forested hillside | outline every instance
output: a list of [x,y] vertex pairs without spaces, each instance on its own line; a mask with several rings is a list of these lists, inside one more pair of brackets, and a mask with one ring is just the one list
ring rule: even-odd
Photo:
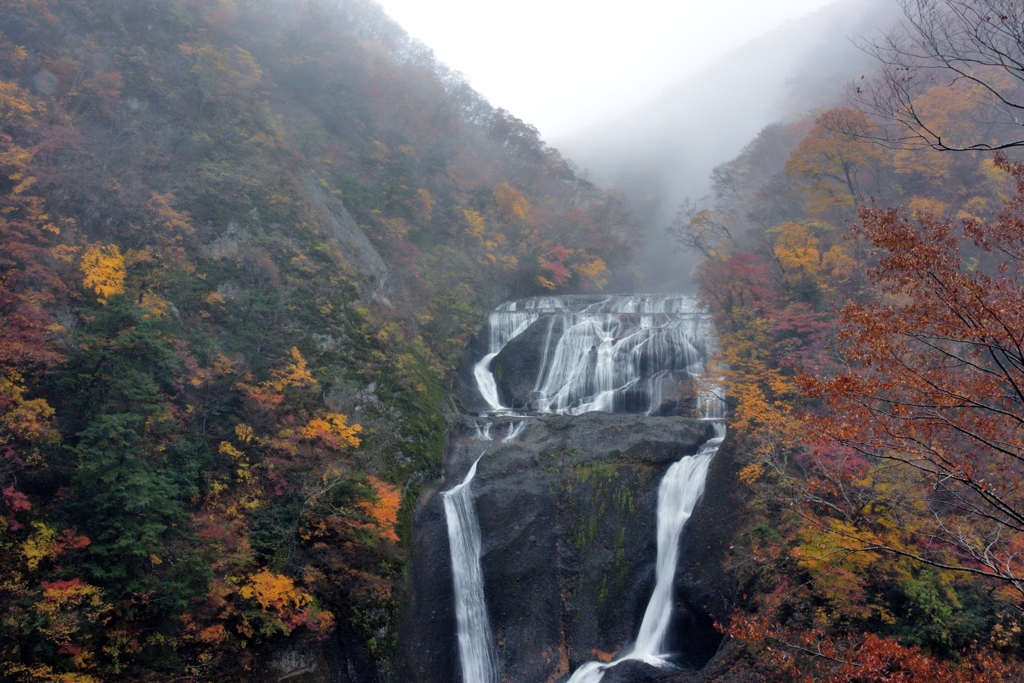
[[369,2],[230,0],[5,0],[0,11],[0,628],[0,679],[21,681],[176,680],[272,680],[325,656],[343,679],[390,678],[410,512],[422,480],[439,472],[451,376],[467,337],[491,305],[511,295],[600,290],[610,270],[627,260],[637,235],[615,195],[596,189],[524,122],[490,105]]
[[905,4],[908,28],[874,44],[878,70],[850,87],[850,103],[799,121],[768,126],[733,160],[714,170],[712,197],[685,205],[671,231],[684,247],[703,255],[697,274],[702,298],[715,318],[722,349],[718,362],[731,404],[730,429],[743,440],[748,459],[737,477],[752,499],[746,531],[736,543],[731,560],[740,606],[726,628],[742,651],[721,681],[1019,681],[1022,674],[1021,451],[1022,293],[1024,167],[1019,163],[1020,125],[1001,108],[1020,101],[1017,71],[1000,58],[1022,54],[1020,3],[949,1]]

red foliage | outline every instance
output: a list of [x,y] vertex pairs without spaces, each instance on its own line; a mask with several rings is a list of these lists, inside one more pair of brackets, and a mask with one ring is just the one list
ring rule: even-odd
[[715,308],[728,312],[738,308],[748,308],[757,309],[769,304],[773,296],[770,281],[767,274],[768,266],[761,262],[754,254],[742,252],[733,255],[724,260],[709,260],[704,263],[697,278],[703,296],[713,301]]
[[70,550],[74,550],[86,548],[91,544],[91,540],[86,536],[76,534],[74,529],[64,529],[61,533],[57,540],[58,553],[64,552]]
[[24,525],[15,518],[16,513],[29,511],[32,507],[31,503],[26,495],[14,489],[14,485],[11,485],[1,491],[3,499],[9,510],[6,520],[10,529],[16,531],[21,529]]

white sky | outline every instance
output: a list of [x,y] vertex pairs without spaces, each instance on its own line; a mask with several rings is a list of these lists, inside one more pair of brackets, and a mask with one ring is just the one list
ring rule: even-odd
[[827,0],[655,0],[455,0],[377,0],[411,35],[429,45],[442,62],[466,75],[473,86],[492,102],[539,128],[545,140],[561,137],[640,105],[677,81],[701,69],[719,56],[761,34],[833,2]]

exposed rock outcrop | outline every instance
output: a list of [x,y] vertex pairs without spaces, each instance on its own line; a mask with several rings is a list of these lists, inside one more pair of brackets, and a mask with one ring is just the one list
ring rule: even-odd
[[388,282],[389,278],[388,268],[365,234],[339,199],[329,196],[313,173],[306,172],[303,176],[303,188],[310,205],[318,210],[320,221],[339,246],[344,257],[368,282],[360,288],[360,297],[390,306],[389,297],[393,296],[393,292]]
[[[523,683],[563,680],[584,661],[613,655],[632,644],[654,583],[657,491],[661,477],[672,463],[695,452],[710,435],[708,423],[693,420],[590,413],[575,417],[547,416],[531,420],[514,443],[478,441],[470,428],[449,443],[444,489],[455,485],[485,448],[473,485],[483,540],[482,562],[488,610],[498,646],[502,678]],[[672,638],[682,668],[695,671],[713,656],[721,638],[712,623],[727,613],[729,601],[721,564],[728,542],[730,519],[732,462],[728,442],[712,464],[706,492],[684,534],[675,590],[677,605]],[[452,580],[443,507],[438,491],[425,491],[415,516],[413,562],[410,579],[412,595],[402,640],[408,679],[425,683],[460,680],[453,608]],[[660,680],[670,673],[631,663],[605,680]],[[498,439],[507,429],[497,423],[492,431]]]

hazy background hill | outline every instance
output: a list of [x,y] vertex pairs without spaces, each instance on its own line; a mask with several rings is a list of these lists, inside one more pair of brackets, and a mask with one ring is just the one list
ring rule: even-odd
[[637,107],[632,113],[551,142],[590,173],[595,182],[618,189],[637,212],[645,228],[646,245],[636,253],[632,269],[625,269],[611,287],[620,289],[653,290],[689,289],[693,258],[673,252],[676,246],[663,233],[686,198],[698,199],[709,193],[712,168],[736,156],[763,127],[774,121],[799,119],[844,100],[846,84],[873,69],[871,58],[858,47],[859,38],[870,37],[893,26],[899,15],[899,6],[885,0],[842,0],[759,38],[726,55],[705,70],[668,88],[660,97]]

